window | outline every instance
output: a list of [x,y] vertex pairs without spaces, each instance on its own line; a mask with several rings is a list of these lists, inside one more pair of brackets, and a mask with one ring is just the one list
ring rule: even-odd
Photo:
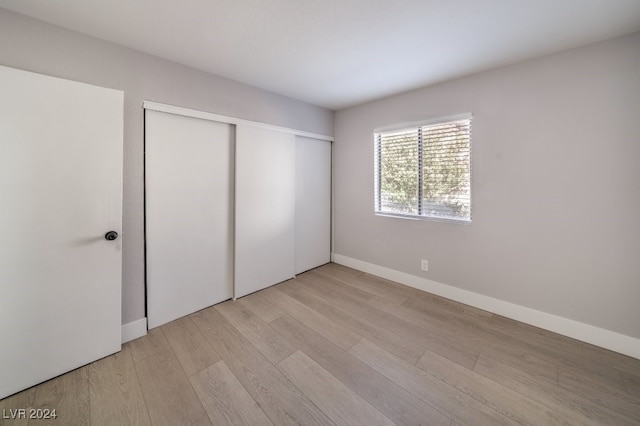
[[375,184],[375,212],[380,214],[445,219],[469,222],[471,218],[471,157],[471,117],[426,125],[422,125],[396,130],[375,132]]

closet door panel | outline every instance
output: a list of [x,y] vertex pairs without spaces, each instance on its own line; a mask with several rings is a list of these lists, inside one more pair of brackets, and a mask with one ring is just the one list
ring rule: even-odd
[[147,278],[147,304],[149,329],[233,297],[233,127],[228,124],[154,111],[146,110],[145,141]]
[[295,136],[277,131],[238,125],[236,134],[235,259],[235,297],[240,297],[293,277],[295,270]]
[[331,240],[331,142],[296,136],[296,192],[295,231],[295,273],[298,274],[330,262]]

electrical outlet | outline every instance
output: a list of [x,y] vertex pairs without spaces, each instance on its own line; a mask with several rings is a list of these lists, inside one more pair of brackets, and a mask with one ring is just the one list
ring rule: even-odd
[[428,260],[421,259],[421,267],[422,271],[428,271]]

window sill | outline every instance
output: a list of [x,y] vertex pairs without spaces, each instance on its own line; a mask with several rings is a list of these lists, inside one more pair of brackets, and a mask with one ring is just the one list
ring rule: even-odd
[[437,222],[452,223],[464,225],[471,225],[472,221],[471,220],[451,218],[435,217],[425,216],[409,215],[396,213],[380,212],[374,212],[375,216],[393,218],[409,220],[422,221],[430,221]]

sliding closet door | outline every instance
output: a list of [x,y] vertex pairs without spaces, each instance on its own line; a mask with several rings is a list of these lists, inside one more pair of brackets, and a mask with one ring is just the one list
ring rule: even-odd
[[147,310],[149,329],[233,297],[233,179],[233,127],[228,124],[154,111],[145,110],[145,140],[147,287]]
[[295,137],[291,134],[254,127],[238,126],[236,136],[236,189],[235,226],[235,297],[240,297],[293,277],[295,272],[295,257],[294,253],[295,231]]
[[296,183],[295,236],[295,273],[297,274],[330,262],[331,240],[331,142],[297,136],[296,141]]

